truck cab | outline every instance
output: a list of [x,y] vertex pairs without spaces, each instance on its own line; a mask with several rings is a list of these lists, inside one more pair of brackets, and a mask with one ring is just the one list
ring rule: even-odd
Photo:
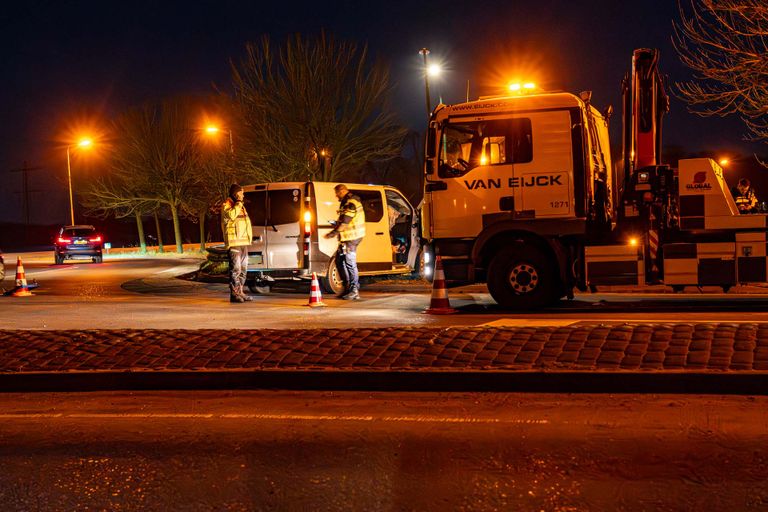
[[[592,229],[610,229],[612,206],[612,181],[607,118],[589,103],[591,94],[542,93],[483,99],[455,105],[439,105],[432,114],[427,138],[422,235],[440,255],[448,286],[487,281],[494,299],[514,307],[527,290],[541,302],[566,294],[570,271],[558,263],[557,252],[565,250],[559,239],[583,234]],[[526,259],[519,256],[525,245],[537,248]],[[488,277],[491,266],[496,268],[495,277]]]

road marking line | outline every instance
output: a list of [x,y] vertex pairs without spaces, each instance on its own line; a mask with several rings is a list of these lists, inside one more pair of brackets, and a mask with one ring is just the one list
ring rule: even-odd
[[551,326],[568,326],[576,323],[582,320],[566,319],[562,320],[552,319],[531,320],[527,319],[507,318],[503,318],[488,323],[480,324],[482,326],[505,327],[528,327]]
[[9,413],[0,415],[1,419],[21,419],[44,418],[59,418],[65,416],[60,413],[56,414],[46,413],[41,413],[37,414],[33,413],[25,413],[15,414]]
[[10,414],[0,414],[0,419],[29,419],[52,418],[77,419],[234,419],[324,421],[402,422],[421,423],[462,423],[485,424],[550,424],[549,420],[541,419],[500,419],[496,418],[448,417],[444,418],[421,416],[387,416],[383,417],[346,415],[306,415],[284,414],[243,414],[233,413],[229,414],[169,413],[137,413],[115,414],[89,413],[28,413]]

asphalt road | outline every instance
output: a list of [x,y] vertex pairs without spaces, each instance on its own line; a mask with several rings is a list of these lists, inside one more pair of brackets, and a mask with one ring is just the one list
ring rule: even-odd
[[[25,254],[26,277],[40,284],[32,298],[0,297],[0,329],[168,328],[283,328],[490,325],[504,326],[573,325],[581,323],[666,322],[768,322],[768,296],[760,289],[748,289],[749,293],[699,293],[673,294],[602,293],[577,295],[576,299],[542,311],[523,313],[504,311],[495,305],[483,286],[471,286],[450,290],[451,305],[459,310],[459,314],[444,316],[422,314],[430,301],[429,285],[412,281],[384,280],[363,285],[363,301],[347,302],[325,295],[326,308],[307,308],[309,292],[307,283],[277,289],[247,304],[229,304],[226,284],[190,282],[176,277],[197,269],[200,260],[169,257],[150,259],[108,259],[103,263],[73,262],[58,266],[51,264],[50,254]],[[13,287],[15,255],[7,255],[8,274],[2,284],[7,289]]]
[[593,395],[265,392],[221,392],[165,393],[0,395],[0,509],[5,510],[557,510],[765,510],[768,505],[768,432],[768,400],[764,397]]

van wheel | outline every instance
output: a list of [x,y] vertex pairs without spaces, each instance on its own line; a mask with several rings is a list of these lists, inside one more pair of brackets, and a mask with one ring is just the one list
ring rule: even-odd
[[325,293],[333,294],[337,295],[344,291],[345,288],[339,271],[336,264],[336,259],[334,256],[329,263],[326,275],[320,279],[320,283]]
[[271,286],[266,284],[259,284],[252,282],[247,284],[248,287],[251,293],[262,295],[269,294],[271,291]]
[[536,247],[529,246],[525,247],[511,247],[503,250],[493,258],[489,266],[488,275],[488,286],[490,294],[498,304],[505,308],[525,310],[535,309],[553,303],[558,299],[557,292],[558,287],[556,270],[555,266],[548,256]]

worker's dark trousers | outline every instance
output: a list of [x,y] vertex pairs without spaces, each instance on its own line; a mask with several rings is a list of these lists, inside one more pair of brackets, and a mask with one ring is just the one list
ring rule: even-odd
[[359,278],[356,260],[356,250],[362,239],[341,242],[337,255],[337,267],[344,283],[346,292],[353,290],[359,290]]

